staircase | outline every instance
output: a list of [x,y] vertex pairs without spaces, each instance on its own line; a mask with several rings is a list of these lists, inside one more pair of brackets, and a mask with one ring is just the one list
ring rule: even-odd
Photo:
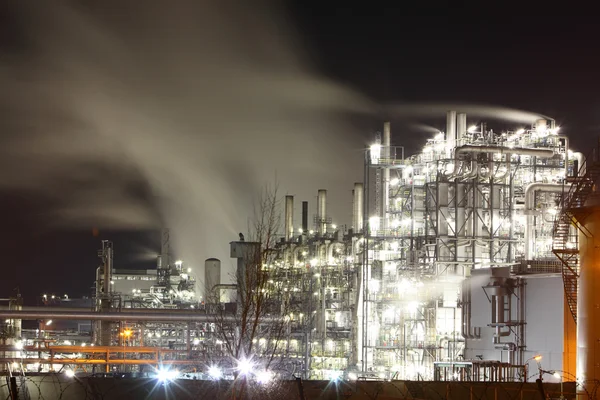
[[572,234],[570,227],[574,226],[588,238],[592,236],[591,232],[582,224],[589,213],[584,207],[586,201],[592,193],[596,192],[595,185],[600,177],[600,165],[597,148],[584,160],[577,177],[568,179],[573,185],[563,197],[561,203],[561,209],[554,222],[553,239],[553,252],[562,263],[562,274],[567,303],[573,318],[577,323],[577,291],[578,287],[577,280],[579,276],[580,264],[578,233]]

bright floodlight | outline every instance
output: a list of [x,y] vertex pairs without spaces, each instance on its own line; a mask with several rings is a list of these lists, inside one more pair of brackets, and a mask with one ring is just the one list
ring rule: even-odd
[[200,339],[196,338],[194,338],[193,341],[193,345],[198,345],[200,343]]
[[273,376],[272,372],[265,370],[257,373],[256,376],[257,382],[258,382],[262,384],[266,384],[270,382],[273,378]]
[[159,369],[157,373],[157,377],[159,381],[164,382],[172,380],[176,378],[178,373],[176,370]]
[[15,343],[15,348],[19,350],[22,350],[23,348],[23,342],[21,341],[19,341]]
[[220,369],[219,368],[215,366],[211,366],[208,370],[208,374],[212,379],[217,380],[221,378],[222,377],[222,373]]
[[65,375],[70,378],[74,377],[75,374],[73,370],[72,370],[69,369],[65,371]]
[[562,378],[561,377],[560,373],[558,372],[554,372],[553,376],[558,379]]
[[516,131],[516,134],[519,135],[524,133],[525,131],[524,129],[520,129]]
[[358,379],[358,375],[356,373],[352,372],[351,372],[349,373],[348,374],[348,379],[352,381],[354,381]]
[[340,379],[342,375],[342,372],[340,371],[330,371],[329,374],[329,379],[333,381],[336,381]]
[[394,186],[397,185],[398,185],[399,181],[399,179],[397,178],[393,178],[392,180],[391,178],[390,185]]
[[243,375],[246,375],[250,373],[252,369],[253,366],[250,360],[245,359],[238,361],[238,368],[239,372]]
[[52,320],[48,320],[45,324],[47,326],[51,325],[52,324]]
[[472,125],[474,126],[469,127],[467,131],[470,133],[474,133],[476,131],[477,127],[478,126]]
[[538,362],[541,361],[542,357],[541,355],[536,355],[535,357],[534,355],[534,360]]

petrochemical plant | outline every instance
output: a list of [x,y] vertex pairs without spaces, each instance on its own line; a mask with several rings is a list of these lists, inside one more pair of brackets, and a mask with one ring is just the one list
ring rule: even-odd
[[[497,133],[484,124],[469,127],[466,114],[448,111],[446,129],[426,141],[421,152],[405,157],[403,147],[394,146],[389,122],[365,152],[363,181],[353,185],[353,219],[346,225],[334,225],[327,210],[336,206],[327,202],[327,190],[317,191],[316,214],[309,214],[309,203],[284,196],[281,233],[266,245],[252,236],[231,243],[231,257],[237,260],[237,282],[222,282],[220,260],[207,259],[202,279],[193,276],[191,268],[171,256],[168,229],[162,232],[162,249],[156,269],[140,271],[114,268],[113,243],[103,240],[93,293],[84,307],[73,307],[67,298],[39,307],[25,307],[15,298],[1,312],[7,334],[1,362],[14,373],[66,369],[75,373],[125,371],[139,373],[165,368],[202,379],[227,378],[244,372],[243,362],[251,362],[284,379],[370,379],[486,381],[569,380],[589,381],[600,377],[593,352],[586,351],[598,339],[595,266],[580,268],[580,263],[595,264],[593,209],[597,160],[572,151],[553,120],[540,119],[528,128]],[[257,292],[264,293],[262,308],[252,314],[248,302]],[[23,320],[38,321],[35,329],[22,329]],[[246,336],[244,323],[251,319],[252,336]]]

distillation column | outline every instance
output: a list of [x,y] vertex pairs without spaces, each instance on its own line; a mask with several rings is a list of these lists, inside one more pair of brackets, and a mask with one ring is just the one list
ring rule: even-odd
[[321,188],[318,192],[318,204],[317,202],[318,210],[318,214],[317,218],[318,222],[318,231],[319,235],[323,236],[326,234],[327,226],[326,208],[327,200],[327,191]]
[[290,195],[286,195],[285,200],[285,241],[288,242],[292,239],[294,235],[293,218],[293,209],[294,197]]
[[[383,183],[382,208],[380,217],[382,221],[380,225],[385,235],[389,226],[390,196],[389,192],[390,184],[390,169],[384,166],[383,171]],[[391,147],[391,131],[390,122],[385,122],[383,132],[382,156],[384,160],[384,164],[390,164],[392,156]]]

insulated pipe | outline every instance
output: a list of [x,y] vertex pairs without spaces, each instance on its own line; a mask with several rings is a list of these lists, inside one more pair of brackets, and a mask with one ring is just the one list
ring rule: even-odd
[[464,145],[463,146],[457,147],[455,152],[455,156],[458,162],[458,156],[463,153],[482,153],[505,154],[510,156],[514,154],[519,155],[525,155],[543,158],[549,158],[553,157],[554,153],[553,151],[548,149],[526,148],[511,148],[503,146],[486,146]]
[[293,207],[294,197],[290,195],[286,195],[285,200],[285,239],[287,243],[292,239],[294,235],[293,220]]
[[533,217],[532,212],[534,207],[535,191],[541,190],[539,191],[558,193],[564,191],[562,190],[568,191],[571,185],[567,184],[535,183],[530,183],[525,189],[524,195],[525,199],[525,205],[524,210],[527,220],[525,225],[524,234],[525,243],[524,254],[524,260],[532,260],[533,236],[534,229],[533,224]]
[[326,234],[327,223],[326,222],[326,211],[327,195],[327,191],[321,188],[318,192],[318,233],[322,236]]
[[355,183],[353,193],[353,218],[352,225],[356,233],[360,233],[363,228],[363,183]]

